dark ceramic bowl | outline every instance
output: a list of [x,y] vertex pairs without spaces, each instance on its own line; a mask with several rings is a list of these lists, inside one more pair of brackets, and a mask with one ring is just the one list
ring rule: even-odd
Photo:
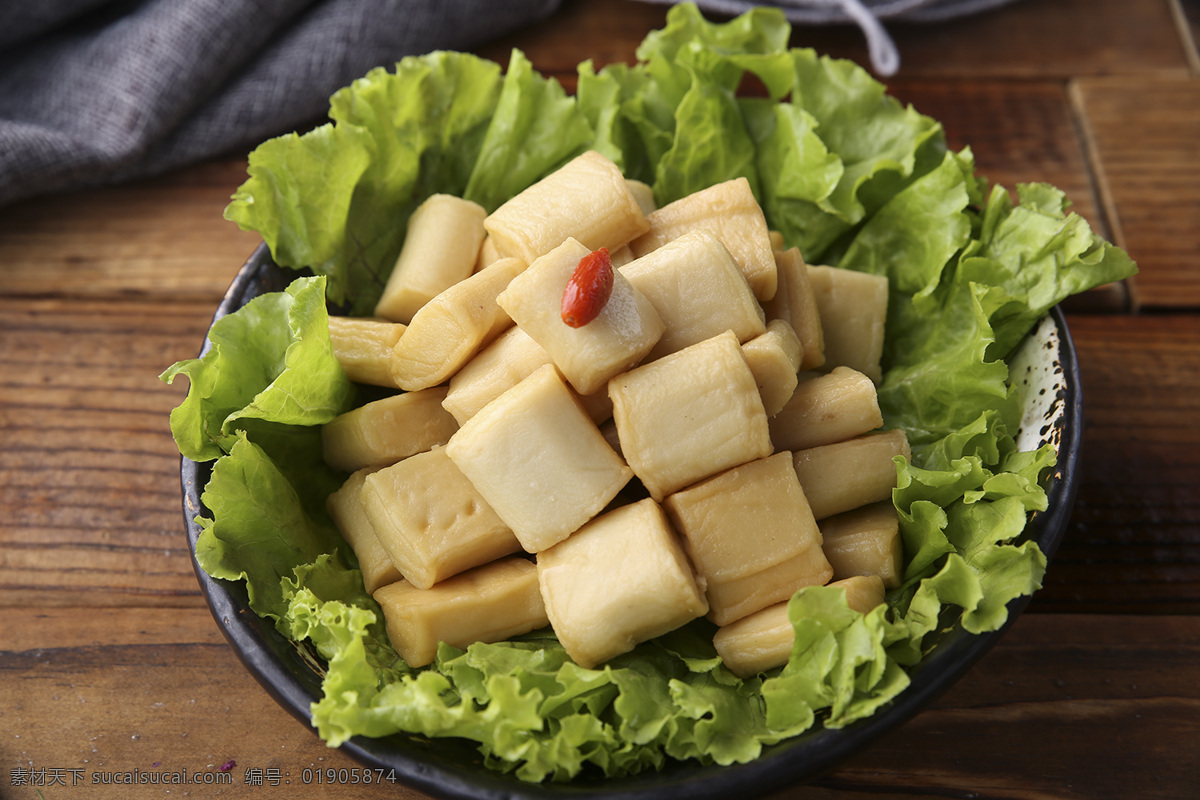
[[[396,735],[377,739],[354,737],[340,748],[368,767],[383,768],[400,783],[438,798],[505,800],[584,798],[593,800],[694,800],[756,796],[809,780],[911,717],[954,683],[1003,636],[1007,626],[993,633],[972,636],[957,625],[941,635],[929,655],[910,672],[911,686],[872,716],[839,730],[818,728],[768,748],[752,763],[723,767],[675,761],[660,771],[613,779],[578,779],[566,784],[530,784],[486,768],[473,743],[455,739],[430,740],[417,736]],[[1036,542],[1050,559],[1064,534],[1074,500],[1082,423],[1078,368],[1074,350],[1062,312],[1055,307],[1029,335],[1012,361],[1012,376],[1023,386],[1025,413],[1018,444],[1026,450],[1048,441],[1058,449],[1058,464],[1047,478],[1048,510],[1034,515],[1023,536]],[[320,658],[307,645],[295,643],[279,635],[271,624],[250,611],[244,583],[213,579],[194,562],[193,566],[215,620],[247,668],[280,705],[308,725],[310,704],[321,698]],[[214,321],[237,309],[259,294],[283,289],[297,274],[274,264],[265,245],[260,245],[237,275],[214,316]],[[182,460],[184,511],[192,554],[200,531],[193,518],[204,512],[199,497],[210,475],[210,465]],[[1009,603],[1009,626],[1030,599],[1027,595]]]

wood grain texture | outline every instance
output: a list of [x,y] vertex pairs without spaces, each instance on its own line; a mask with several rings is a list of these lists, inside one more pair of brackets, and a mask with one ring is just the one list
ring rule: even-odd
[[[1017,0],[1002,10],[937,26],[891,25],[904,64],[888,90],[944,124],[951,147],[971,146],[982,173],[1005,186],[1043,179],[1063,188],[1094,227],[1127,248],[1140,265],[1141,314],[1112,298],[1068,319],[1079,356],[1085,406],[1082,482],[1067,535],[1028,611],[990,653],[927,710],[811,783],[779,792],[784,800],[896,800],[966,798],[1058,800],[1194,800],[1200,764],[1200,572],[1200,322],[1198,120],[1197,0]],[[167,416],[188,390],[186,379],[168,387],[156,378],[170,363],[196,355],[216,304],[259,239],[221,218],[229,197],[246,176],[246,158],[233,156],[132,185],[27,200],[0,212],[0,735],[0,796],[6,800],[65,797],[124,800],[154,797],[422,798],[399,786],[302,785],[303,770],[357,767],[278,706],[244,669],[203,604],[186,547],[175,446]],[[515,45],[570,88],[578,61],[630,62],[645,33],[663,25],[666,7],[634,0],[566,0],[553,19],[481,50],[503,64]],[[226,787],[14,786],[13,770],[58,769],[67,781],[105,771],[180,770],[211,776],[230,763]],[[866,63],[866,49],[856,27],[795,29],[792,43]],[[246,769],[278,770],[281,785],[247,786]]]
[[1086,219],[1100,236],[1109,236],[1089,168],[1085,143],[1076,123],[1066,85],[1051,81],[949,81],[901,80],[890,83],[889,92],[902,102],[939,121],[945,129],[948,146],[957,151],[969,147],[980,173],[991,182],[1014,191],[1019,183],[1048,182],[1063,190],[1072,201],[1072,209]]
[[[358,767],[346,755],[326,747],[309,729],[277,705],[240,664],[206,609],[141,610],[136,616],[115,608],[89,611],[89,626],[79,626],[78,610],[19,610],[8,611],[0,658],[0,712],[6,736],[0,739],[1,795],[6,798],[35,798],[34,787],[10,787],[12,769],[60,768],[81,770],[82,784],[72,788],[73,773],[65,774],[67,787],[45,787],[45,797],[73,796],[117,800],[146,797],[221,797],[230,796],[364,798],[415,798],[421,795],[394,784],[366,789],[348,785],[303,785],[303,771]],[[91,785],[104,773],[132,771],[182,773],[206,779],[230,779],[230,785],[140,786]],[[246,784],[246,769],[280,770],[280,786]]]
[[830,793],[796,793],[805,798],[872,797],[930,797],[1125,800],[1131,798],[1185,800],[1200,753],[1181,744],[1195,739],[1200,729],[1200,693],[1185,684],[1197,678],[1196,617],[1141,618],[1082,615],[1025,615],[999,644],[938,702],[818,783]]
[[232,194],[246,178],[246,159],[234,158],[205,163],[139,184],[75,192],[23,201],[4,208],[0,222],[0,296],[11,297],[167,298],[209,301],[213,307],[261,238],[243,231],[221,216]]
[[200,601],[184,538],[178,454],[168,428],[168,415],[187,392],[186,378],[168,387],[156,377],[174,361],[197,356],[215,305],[132,301],[18,300],[0,299],[0,491],[0,605],[80,605],[196,604]]
[[953,79],[992,77],[1045,79],[1135,73],[1139,75],[1186,75],[1190,69],[1189,52],[1180,34],[1172,0],[1141,0],[1133,4],[1125,0],[1018,0],[993,11],[940,24],[896,24],[888,26],[901,53],[903,74]]
[[1195,421],[1200,413],[1200,319],[1192,315],[1165,316],[1072,316],[1069,322],[1081,369],[1085,422],[1082,456],[1082,480],[1069,530],[1047,576],[1046,587],[1034,600],[1034,609],[1129,613],[1200,613],[1200,457],[1200,430]]
[[[1127,798],[1128,786],[1139,786],[1138,800],[1184,800],[1169,787],[1183,786],[1200,762],[1194,749],[1163,749],[1161,742],[1192,742],[1200,732],[1200,625],[1196,617],[1113,617],[1089,615],[1027,615],[962,679],[929,708],[809,785],[789,788],[775,797],[805,800],[861,797],[918,798],[950,797]],[[16,609],[7,614],[7,635],[0,645],[0,714],[10,735],[0,740],[2,767],[79,769],[87,782],[95,772],[141,770],[213,772],[232,761],[230,797],[418,798],[423,795],[397,786],[362,787],[302,785],[303,770],[357,766],[339,751],[327,749],[308,728],[279,707],[240,665],[205,610],[143,610],[135,618],[118,609],[98,609],[90,614],[91,628],[80,627],[71,610]],[[94,800],[164,796],[162,789],[131,794],[126,787],[89,786],[85,795]],[[291,785],[246,786],[246,768],[278,770]],[[192,787],[194,796],[218,796],[212,787]],[[35,797],[6,787],[5,798]],[[1027,740],[1030,729],[1042,732],[1036,744]]]
[[1195,79],[1139,81],[1115,78],[1103,80],[1082,80],[1075,85],[1075,95],[1093,145],[1096,164],[1113,220],[1115,241],[1127,249],[1141,269],[1136,281],[1140,303],[1147,308],[1200,308],[1200,286],[1195,279],[1196,262],[1200,252],[1200,92],[1200,82]]
[[[1085,75],[1106,75],[1123,73],[1185,75],[1190,69],[1189,53],[1180,34],[1172,0],[1142,0],[1133,9],[1126,0],[1020,0],[997,11],[937,24],[891,23],[887,26],[902,56],[899,78],[933,77],[938,79],[1023,78],[1064,80]],[[578,61],[590,57],[598,67],[615,61],[630,62],[646,32],[661,27],[667,11],[664,5],[633,0],[565,1],[559,13],[541,24],[481,48],[480,53],[505,65],[512,47],[519,47],[542,73],[573,77]],[[851,25],[795,26],[790,40],[793,46],[815,48],[818,52],[869,66],[869,56],[861,30]],[[710,13],[712,20],[728,18]],[[1131,14],[1136,15],[1136,24],[1129,24]]]

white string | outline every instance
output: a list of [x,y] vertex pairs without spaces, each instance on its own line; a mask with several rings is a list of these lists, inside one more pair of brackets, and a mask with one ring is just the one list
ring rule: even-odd
[[[1009,3],[1014,0],[777,0],[773,4],[781,9],[791,23],[819,25],[852,23],[858,26],[866,38],[872,69],[881,76],[889,77],[897,73],[900,65],[899,51],[883,24],[884,20],[931,23],[979,13]],[[699,7],[731,15],[738,14],[760,5],[773,5],[745,0],[696,0]],[[678,0],[649,0],[649,2],[672,3]]]
[[891,77],[898,71],[900,60],[899,54],[895,44],[879,19],[858,0],[839,0],[843,10],[860,28],[866,37],[870,59],[876,72],[883,77]]

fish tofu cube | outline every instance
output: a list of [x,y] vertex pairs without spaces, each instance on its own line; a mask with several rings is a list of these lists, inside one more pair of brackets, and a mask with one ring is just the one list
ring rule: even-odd
[[361,490],[367,477],[373,470],[366,468],[353,472],[338,490],[330,494],[326,500],[326,510],[356,555],[367,593],[372,593],[379,588],[402,578],[391,557],[376,535],[361,499]]
[[881,502],[830,517],[820,523],[823,539],[823,550],[834,571],[834,580],[859,576],[878,576],[888,589],[900,586],[903,576],[903,545],[897,511],[891,502]]
[[789,660],[794,643],[795,632],[788,615],[788,601],[782,601],[719,628],[713,638],[714,647],[725,665],[737,676],[745,679],[784,664]]
[[683,536],[684,545],[698,574],[706,581],[710,620],[722,626],[786,599],[802,586],[826,583],[834,573],[821,549],[821,534],[793,469],[791,454],[784,451],[732,469],[669,496],[664,505],[676,529]]
[[[785,664],[790,658],[795,638],[795,630],[788,613],[788,601],[782,601],[720,628],[714,636],[714,646],[725,665],[735,674],[744,679]],[[840,586],[846,591],[847,603],[850,608],[865,614],[884,601],[884,587],[877,577],[855,578],[832,582],[829,586]]]
[[545,627],[548,623],[539,589],[536,565],[523,557],[513,556],[484,565],[452,577],[429,589],[420,589],[403,580],[378,589],[373,596],[383,609],[389,641],[406,663],[414,668],[428,665],[435,660],[439,641],[463,650],[474,642],[495,642]]
[[740,177],[698,191],[670,203],[645,216],[650,229],[630,244],[635,256],[639,257],[690,231],[701,229],[711,230],[730,252],[758,299],[767,301],[775,295],[777,288],[777,269],[769,231],[763,212],[746,178]]
[[392,373],[395,383],[405,390],[415,391],[444,383],[479,351],[512,325],[511,319],[496,303],[496,296],[502,292],[513,278],[525,269],[525,264],[517,259],[506,258],[498,261],[435,296],[417,311],[393,350]]
[[774,254],[777,266],[777,291],[774,297],[762,304],[768,320],[780,319],[791,325],[803,347],[800,369],[806,371],[821,368],[825,363],[823,326],[808,269],[798,248],[792,248],[785,250],[776,250]]
[[872,503],[890,499],[897,482],[897,471],[894,459],[899,456],[909,460],[910,450],[906,435],[901,429],[870,433],[840,442],[793,452],[794,465],[815,517],[819,520]]
[[847,366],[866,374],[877,384],[882,380],[881,364],[889,294],[888,277],[840,268],[810,265],[807,269],[822,326],[826,367]]
[[612,161],[596,151],[588,151],[573,159],[554,172],[530,186],[500,206],[487,217],[483,224],[499,255],[519,257],[528,264],[557,247],[568,238],[575,238],[590,250],[606,247],[614,252],[649,228],[637,198],[619,169]]
[[542,366],[553,363],[548,353],[521,328],[512,326],[478,353],[450,379],[443,407],[453,415],[460,425],[464,423],[488,403]]
[[742,349],[754,375],[762,398],[766,414],[770,417],[778,413],[792,396],[798,384],[798,372],[802,357],[802,346],[792,327],[783,320],[776,319],[768,323],[766,332],[743,343]]
[[444,446],[411,457],[366,476],[361,493],[362,502],[377,537],[404,578],[418,588],[428,588],[450,576],[520,550],[520,545],[512,532],[446,455]]
[[329,320],[329,331],[334,355],[352,382],[400,389],[392,374],[393,349],[407,327],[403,324],[381,319],[330,315]]
[[651,302],[665,325],[665,331],[647,357],[651,361],[731,329],[742,343],[765,332],[764,313],[746,280],[726,248],[711,230],[701,229],[684,234],[622,267],[620,273]]
[[607,505],[634,475],[631,469],[615,452],[551,364],[537,370],[484,407],[458,430],[445,447],[448,455],[513,531],[526,551],[539,552],[567,537]]
[[614,377],[609,383],[609,394],[613,402],[613,415],[624,456],[653,498],[659,500],[677,490],[736,465],[769,455],[772,451],[767,419],[755,378],[741,350],[737,337],[729,331]]
[[875,385],[865,374],[841,365],[827,374],[801,381],[792,396],[783,407],[770,421],[770,434],[776,450],[800,450],[846,440],[879,428],[883,423]]
[[544,348],[571,385],[581,394],[588,395],[602,388],[611,377],[634,366],[652,349],[664,332],[664,325],[652,303],[618,271],[614,270],[612,291],[602,311],[588,323],[579,327],[568,326],[562,319],[562,299],[565,289],[581,259],[592,251],[574,239],[568,239],[549,253],[537,259],[500,294],[497,301],[519,327]]
[[579,665],[590,668],[634,648],[640,642],[659,636],[705,614],[708,606],[683,549],[660,506],[649,498],[602,514],[563,541],[537,555],[540,588],[551,625],[569,655]]
[[324,460],[330,467],[347,472],[370,466],[386,466],[412,455],[446,443],[458,427],[457,421],[441,406],[447,391],[445,387],[432,387],[421,391],[402,393],[371,402],[340,415],[322,426],[321,432]]
[[434,194],[421,203],[409,217],[401,251],[375,308],[375,316],[407,324],[422,306],[442,291],[470,276],[474,270],[484,235],[485,209],[476,203],[448,194]]

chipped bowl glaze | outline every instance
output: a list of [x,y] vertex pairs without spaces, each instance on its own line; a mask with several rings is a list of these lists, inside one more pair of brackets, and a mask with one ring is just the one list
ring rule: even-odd
[[[870,717],[838,730],[818,728],[770,747],[752,763],[723,766],[674,761],[661,770],[618,779],[578,778],[570,783],[533,785],[485,767],[474,745],[463,740],[431,740],[418,736],[396,735],[375,739],[358,736],[340,746],[343,752],[400,784],[444,800],[721,800],[762,796],[812,779],[913,716],[954,683],[999,640],[1031,599],[1027,596],[1010,602],[1008,622],[1001,630],[981,635],[968,634],[957,623],[939,633],[927,657],[910,671],[911,685],[893,701]],[[1076,486],[1082,408],[1075,354],[1063,313],[1055,307],[1025,339],[1009,363],[1025,411],[1017,440],[1022,450],[1035,449],[1046,442],[1056,447],[1058,463],[1043,480],[1050,500],[1046,511],[1032,514],[1022,538],[1035,541],[1049,559],[1056,550],[1070,517]],[[199,498],[212,467],[182,459],[184,511],[195,572],[215,620],[248,670],[280,705],[308,726],[311,704],[320,699],[324,664],[309,644],[290,641],[250,610],[244,583],[212,579],[193,560],[200,529],[194,518],[206,512]],[[258,248],[233,281],[214,317],[214,322],[264,292],[282,290],[296,274],[274,265],[264,244]]]

